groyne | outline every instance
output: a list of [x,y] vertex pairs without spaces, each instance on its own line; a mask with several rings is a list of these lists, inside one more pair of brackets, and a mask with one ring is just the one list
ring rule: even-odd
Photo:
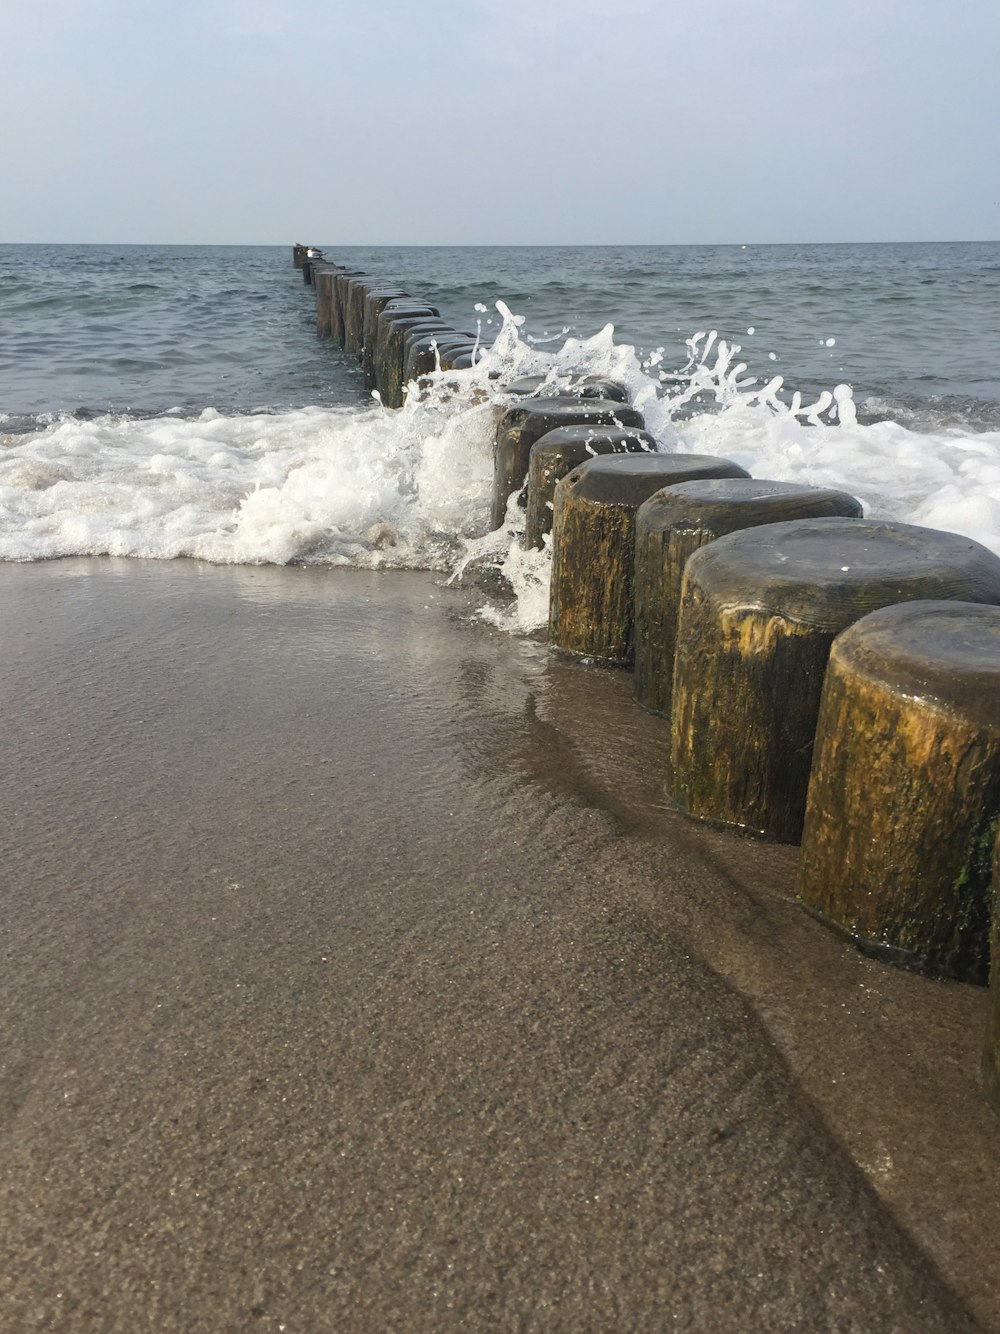
[[[748,477],[731,459],[670,454],[660,447],[622,387],[580,371],[556,394],[537,382],[491,383],[497,406],[492,523],[504,525],[512,496],[528,510],[527,544],[552,546],[549,641],[556,651],[636,671],[636,703],[669,719],[672,744],[663,757],[663,787],[689,817],[752,835],[802,845],[799,895],[805,909],[872,955],[931,976],[981,983],[997,968],[1000,930],[993,907],[1000,792],[1000,559],[977,542],[938,530],[865,518],[857,498],[845,492]],[[359,360],[368,385],[388,408],[401,407],[409,387],[430,371],[471,369],[483,353],[477,335],[450,326],[434,305],[375,275],[347,270],[312,247],[295,246],[292,259],[315,294],[317,333]],[[1000,1025],[993,1020],[983,1049],[987,1094],[1000,1112]]]

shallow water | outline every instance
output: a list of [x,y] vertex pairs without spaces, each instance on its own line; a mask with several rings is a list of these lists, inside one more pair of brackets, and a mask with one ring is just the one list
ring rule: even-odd
[[791,897],[790,851],[698,830],[655,809],[651,792],[664,724],[633,708],[624,676],[564,664],[534,646],[467,625],[464,597],[417,574],[73,560],[0,568],[0,678],[10,698],[0,770],[4,831],[5,966],[1,974],[0,1328],[137,1331],[469,1329],[857,1329],[952,1334],[974,1328],[962,1304],[996,1315],[995,1128],[973,1082],[981,992],[926,983],[863,959],[801,912]]

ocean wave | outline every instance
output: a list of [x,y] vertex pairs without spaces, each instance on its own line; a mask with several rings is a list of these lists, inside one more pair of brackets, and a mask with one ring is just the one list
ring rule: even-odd
[[33,421],[35,429],[19,435],[16,420],[0,418],[0,558],[16,562],[88,553],[238,563],[316,563],[422,567],[453,573],[472,555],[486,555],[501,566],[518,595],[515,606],[490,613],[509,629],[528,630],[544,618],[548,555],[521,552],[518,541],[523,512],[512,503],[505,526],[488,534],[494,428],[505,401],[501,385],[517,375],[546,373],[555,388],[570,371],[607,375],[624,383],[663,451],[723,454],[759,477],[835,486],[859,496],[868,514],[950,529],[975,538],[1000,554],[1000,430],[962,428],[976,417],[967,402],[940,402],[931,423],[869,399],[859,412],[845,384],[806,399],[786,392],[779,376],[762,383],[747,373],[739,344],[707,331],[690,338],[688,365],[665,373],[655,354],[642,363],[632,347],[615,343],[611,325],[589,339],[569,338],[557,349],[528,342],[508,308],[497,302],[502,324],[494,342],[477,368],[429,377],[398,412],[378,405],[223,414],[209,408],[195,414],[175,411],[155,416],[82,414]]

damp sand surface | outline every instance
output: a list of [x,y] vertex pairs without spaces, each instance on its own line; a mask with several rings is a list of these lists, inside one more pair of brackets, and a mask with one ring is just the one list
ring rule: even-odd
[[420,574],[87,559],[0,567],[0,785],[3,940],[0,1009],[0,1329],[86,1331],[813,1330],[1000,1330],[1000,1140],[976,1077],[985,994],[902,974],[858,955],[794,904],[795,852],[691,825],[667,807],[660,788],[665,726],[631,704],[628,677],[570,663],[473,622],[467,597]]

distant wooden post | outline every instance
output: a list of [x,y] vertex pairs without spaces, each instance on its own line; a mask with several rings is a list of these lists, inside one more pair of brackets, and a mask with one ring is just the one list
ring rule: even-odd
[[312,263],[313,284],[316,295],[316,320],[317,334],[321,337],[330,337],[332,330],[332,303],[334,279],[339,270],[336,265],[325,262],[321,264]]
[[368,290],[380,286],[381,280],[370,275],[362,274],[348,280],[344,305],[344,348],[347,353],[360,359],[362,345],[364,300]]

